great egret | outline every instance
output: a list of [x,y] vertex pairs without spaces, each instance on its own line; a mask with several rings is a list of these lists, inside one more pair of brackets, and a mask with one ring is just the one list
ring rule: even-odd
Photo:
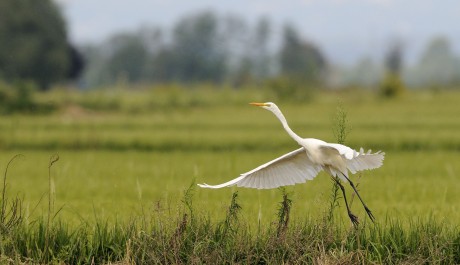
[[239,176],[239,177],[219,185],[197,184],[203,188],[211,188],[216,189],[235,185],[241,187],[264,189],[276,188],[282,186],[293,185],[311,180],[322,170],[328,173],[339,186],[342,191],[347,210],[348,216],[354,225],[358,225],[358,219],[350,210],[346,197],[344,188],[339,178],[345,182],[348,181],[364,207],[370,219],[374,222],[375,218],[360,196],[355,186],[348,176],[349,171],[353,174],[359,171],[373,169],[380,167],[383,163],[384,153],[382,152],[371,153],[371,150],[365,153],[362,148],[358,152],[342,144],[328,143],[318,139],[310,138],[301,138],[291,130],[284,116],[276,104],[269,102],[264,103],[249,103],[252,105],[261,107],[270,111],[279,119],[287,133],[302,147],[275,159]]

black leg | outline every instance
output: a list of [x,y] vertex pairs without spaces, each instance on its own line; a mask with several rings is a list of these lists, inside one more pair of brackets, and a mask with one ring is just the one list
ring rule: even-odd
[[341,190],[342,190],[343,196],[347,210],[348,215],[351,221],[356,228],[359,224],[358,217],[353,214],[350,209],[348,204],[345,192],[345,188],[344,187],[341,183],[339,179],[336,177],[332,177],[334,181],[338,184]]
[[367,213],[372,222],[375,222],[375,218],[370,210],[366,205],[359,194],[355,186],[351,180],[344,174],[342,174],[347,180],[348,181],[361,202]]

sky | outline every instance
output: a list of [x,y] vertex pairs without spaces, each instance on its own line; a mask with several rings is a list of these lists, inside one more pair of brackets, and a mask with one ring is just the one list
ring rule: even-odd
[[456,53],[460,55],[460,0],[286,0],[233,0],[229,1],[207,0],[195,0],[191,1],[175,0],[55,0],[62,9],[67,22],[71,41],[77,44],[99,43],[118,32],[136,30],[143,26],[158,26],[162,28],[170,28],[182,17],[201,11],[210,10],[222,15],[235,14],[244,18],[249,22],[254,22],[264,16],[269,17],[274,26],[274,34],[281,34],[280,27],[287,22],[294,24],[303,37],[317,44],[330,59],[339,64],[352,64],[367,56],[380,60],[393,39],[398,39],[403,41],[407,61],[415,62],[429,41],[435,37],[441,36],[448,37]]

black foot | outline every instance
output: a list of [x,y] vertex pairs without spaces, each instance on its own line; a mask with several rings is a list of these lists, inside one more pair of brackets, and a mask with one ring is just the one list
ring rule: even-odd
[[359,224],[358,217],[353,214],[350,212],[348,212],[349,217],[354,226],[357,227]]
[[367,214],[373,223],[375,223],[375,218],[369,208],[365,207],[365,209],[367,213]]

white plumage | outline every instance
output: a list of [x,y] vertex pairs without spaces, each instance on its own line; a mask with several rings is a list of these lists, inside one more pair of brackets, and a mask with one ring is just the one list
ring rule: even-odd
[[269,189],[289,185],[294,185],[298,183],[303,183],[308,180],[312,180],[322,168],[319,166],[315,166],[308,158],[304,148],[303,147],[298,149],[260,166],[248,172],[242,174],[237,178],[225,183],[218,185],[199,184],[200,187],[207,188],[220,188],[235,185],[242,187],[262,189]]
[[355,187],[348,177],[348,172],[355,173],[359,171],[373,169],[382,166],[384,158],[384,152],[371,153],[371,149],[366,154],[362,148],[358,152],[342,144],[329,143],[313,138],[301,138],[290,129],[284,116],[276,105],[271,102],[265,103],[251,103],[252,105],[259,106],[271,111],[281,122],[287,133],[302,147],[264,164],[248,172],[241,174],[239,177],[225,183],[217,185],[197,184],[203,188],[211,188],[216,189],[235,185],[241,187],[264,189],[276,188],[282,186],[293,185],[311,180],[322,170],[330,174],[337,182],[341,187],[347,207],[348,213],[354,224],[357,224],[357,217],[350,212],[345,196],[343,187],[338,179],[349,182],[363,204],[371,220],[374,219],[370,211],[366,206],[359,195]]

